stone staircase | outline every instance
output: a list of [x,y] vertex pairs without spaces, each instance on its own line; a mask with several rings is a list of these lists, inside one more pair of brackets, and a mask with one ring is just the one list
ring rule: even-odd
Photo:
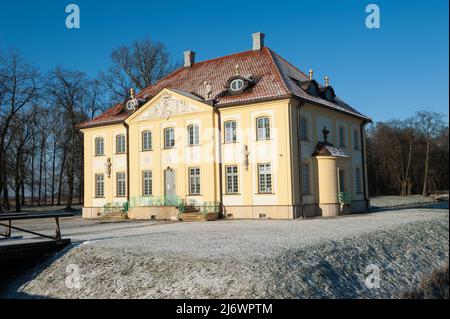
[[109,212],[103,213],[100,218],[102,219],[113,220],[122,220],[126,219],[126,214],[120,211],[111,211]]
[[205,214],[201,213],[199,209],[197,207],[193,206],[186,206],[184,211],[181,215],[181,220],[184,221],[205,221],[214,220],[218,218],[218,214]]

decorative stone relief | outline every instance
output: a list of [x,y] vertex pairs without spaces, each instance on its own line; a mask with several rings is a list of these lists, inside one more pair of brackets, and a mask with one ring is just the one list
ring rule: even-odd
[[111,162],[111,158],[108,157],[106,160],[105,166],[107,177],[109,178],[111,174],[111,168],[112,164]]
[[248,151],[248,147],[247,145],[243,145],[242,156],[243,154],[243,165],[246,171],[247,169],[248,171],[249,162],[249,158],[250,152]]
[[173,98],[171,94],[166,92],[162,96],[161,100],[148,110],[143,113],[140,118],[141,119],[166,118],[170,118],[171,116],[179,114],[192,113],[200,111],[200,108],[183,100]]

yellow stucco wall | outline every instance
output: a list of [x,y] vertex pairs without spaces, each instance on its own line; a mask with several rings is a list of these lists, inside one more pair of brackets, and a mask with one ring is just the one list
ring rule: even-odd
[[[301,161],[298,154],[298,100],[290,99],[221,108],[220,113],[222,132],[218,130],[219,116],[212,106],[174,91],[165,89],[129,117],[124,124],[109,125],[83,129],[85,149],[84,157],[85,169],[84,217],[92,218],[103,204],[112,202],[123,203],[128,197],[116,197],[116,172],[126,172],[127,154],[115,154],[115,135],[125,133],[128,124],[130,169],[129,184],[129,197],[138,207],[143,194],[142,171],[151,169],[153,178],[153,197],[164,197],[164,170],[169,167],[175,171],[177,196],[188,201],[194,200],[198,203],[220,201],[220,171],[219,159],[222,159],[222,196],[226,215],[235,218],[292,218],[296,216],[295,209],[301,203],[316,204],[326,199],[319,193],[324,190],[330,194],[337,192],[336,177],[329,174],[318,174],[318,160],[310,157],[317,142],[322,140],[322,127],[325,123],[330,131],[329,140],[337,146],[337,131],[340,124],[347,128],[346,145],[351,158],[340,164],[335,161],[333,165],[345,165],[347,182],[355,200],[365,199],[363,195],[354,193],[354,166],[364,169],[360,150],[352,150],[352,129],[360,129],[361,120],[314,105],[305,104],[300,113],[308,118],[308,141],[301,141]],[[272,193],[259,195],[257,168],[260,163],[270,163],[272,168]],[[110,179],[105,176],[105,198],[95,198],[94,175],[105,172],[105,161],[111,157],[112,170]],[[238,165],[238,194],[226,194],[225,168],[229,165]],[[199,167],[201,172],[201,190],[199,195],[190,195],[188,188],[188,171],[189,167]],[[310,163],[310,177],[311,193],[301,196],[300,171],[300,161]],[[271,136],[269,140],[257,141],[256,119],[262,116],[269,116]],[[237,121],[237,143],[224,143],[224,123],[230,120]],[[187,126],[191,124],[198,124],[200,129],[200,146],[187,146]],[[175,148],[165,149],[163,133],[167,127],[175,127]],[[105,156],[94,156],[94,139],[100,136],[105,139]],[[145,129],[152,131],[152,150],[142,151],[142,133]],[[171,98],[178,111],[165,114],[165,98]],[[140,208],[134,215],[139,218],[152,214]],[[247,146],[249,163],[246,169],[243,145]],[[187,113],[177,112],[184,108],[189,109]],[[162,111],[155,116],[158,109]]]

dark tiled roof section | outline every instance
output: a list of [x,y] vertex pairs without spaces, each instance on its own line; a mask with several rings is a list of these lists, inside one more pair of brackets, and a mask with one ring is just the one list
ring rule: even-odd
[[309,81],[309,77],[294,66],[292,65],[277,54],[271,50],[275,62],[281,73],[285,82],[289,89],[292,94],[298,97],[311,102],[320,104],[336,110],[341,111],[355,115],[363,118],[370,119],[364,115],[360,113],[350,106],[344,102],[338,97],[335,98],[333,102],[328,101],[317,96],[310,95],[303,90],[293,79],[297,80],[299,82]]
[[[200,99],[206,96],[206,90],[205,81],[211,84],[212,89],[211,96],[214,100],[214,104],[220,108],[230,105],[249,103],[286,97],[295,96],[299,98],[366,119],[369,119],[336,97],[333,103],[319,97],[307,94],[296,82],[301,82],[310,80],[305,74],[265,46],[259,51],[247,51],[210,60],[198,62],[189,67],[182,67],[162,79],[154,85],[143,90],[136,96],[148,100],[165,88],[176,90]],[[80,127],[109,124],[123,121],[128,115],[122,104],[118,104],[92,120],[82,123]],[[242,94],[232,95],[222,95],[224,87],[229,79],[237,74],[246,77],[251,77],[256,80],[256,84]]]
[[212,89],[211,96],[216,97],[224,91],[224,86],[230,78],[238,73],[242,76],[255,78],[259,80],[249,91],[238,95],[229,95],[218,98],[214,103],[219,107],[230,104],[243,103],[285,96],[291,94],[282,80],[268,48],[264,48],[259,51],[248,51],[219,58],[195,63],[189,67],[182,68],[169,75],[154,85],[146,89],[141,92],[142,96],[155,95],[164,88],[175,89],[186,91],[198,96],[206,97],[205,81],[211,83]]

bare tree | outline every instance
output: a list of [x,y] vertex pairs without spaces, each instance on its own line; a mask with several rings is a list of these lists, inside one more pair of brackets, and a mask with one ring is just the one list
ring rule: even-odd
[[436,137],[442,131],[444,126],[443,115],[435,112],[425,111],[420,111],[416,113],[416,125],[420,132],[424,137],[426,141],[426,148],[424,170],[424,174],[422,191],[422,195],[427,195],[429,190],[429,169],[431,140]]
[[106,73],[100,73],[100,77],[104,85],[112,94],[112,98],[113,102],[122,101],[127,98],[129,90],[132,87],[141,90],[156,83],[160,79],[176,69],[180,64],[171,62],[169,54],[164,44],[147,39],[139,42],[135,42],[129,47],[123,46],[113,50],[111,54],[112,65]]

